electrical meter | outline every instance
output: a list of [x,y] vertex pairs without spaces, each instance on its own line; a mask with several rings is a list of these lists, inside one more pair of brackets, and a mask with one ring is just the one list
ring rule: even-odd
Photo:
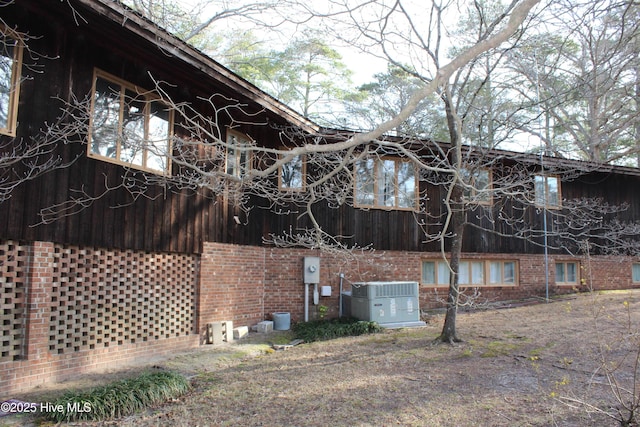
[[304,257],[304,264],[303,279],[305,284],[318,284],[320,281],[320,257]]

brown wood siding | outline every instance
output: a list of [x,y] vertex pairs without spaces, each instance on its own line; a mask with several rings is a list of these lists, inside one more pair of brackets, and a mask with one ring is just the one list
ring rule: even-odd
[[[125,168],[86,157],[86,144],[74,142],[59,147],[58,154],[66,160],[77,159],[71,167],[61,169],[18,187],[10,199],[0,205],[0,239],[31,240],[124,249],[199,253],[203,242],[214,242],[259,245],[269,233],[298,232],[309,225],[307,218],[297,218],[303,208],[292,208],[291,215],[276,215],[263,208],[252,209],[248,216],[222,197],[169,188],[149,187],[145,196],[134,200],[127,191],[112,191],[76,213],[46,225],[40,225],[40,210],[78,195],[72,190],[82,190],[95,197],[104,191],[105,181],[112,185],[120,183]],[[46,122],[51,123],[60,113],[60,104],[55,98],[69,99],[72,92],[81,97],[90,92],[94,66],[142,87],[151,88],[148,72],[178,87],[173,95],[200,108],[206,108],[197,98],[219,92],[232,97],[237,95],[220,86],[197,70],[191,69],[143,41],[130,40],[120,28],[83,9],[84,17],[90,21],[88,26],[76,26],[72,19],[69,6],[63,3],[20,0],[30,8],[29,15],[15,5],[3,8],[4,20],[35,37],[31,42],[35,51],[55,59],[40,58],[44,73],[25,72],[31,77],[22,84],[18,117],[18,135],[26,140],[36,135]],[[314,207],[314,212],[324,230],[330,234],[343,236],[347,245],[372,246],[378,250],[440,251],[439,242],[425,243],[420,221],[430,234],[440,232],[445,212],[443,188],[420,182],[427,213],[375,209],[361,210],[343,206],[335,210],[321,203]],[[562,184],[563,198],[602,197],[609,204],[629,203],[630,208],[619,216],[622,221],[640,219],[640,204],[636,190],[640,180],[637,176],[595,172]],[[467,226],[463,250],[467,252],[519,253],[543,251],[541,246]],[[485,209],[513,209],[510,205],[496,203],[492,206],[481,206],[469,215],[470,220],[481,222],[482,227],[507,235],[511,232],[502,222],[476,218],[475,213]],[[279,139],[273,128],[263,125],[240,129],[262,143],[276,147]],[[531,208],[525,220],[534,227],[541,228],[542,216]],[[283,123],[281,117],[261,116],[266,121]],[[249,105],[248,110],[258,111],[259,107],[243,98]],[[255,197],[252,202],[263,207],[266,203]]]

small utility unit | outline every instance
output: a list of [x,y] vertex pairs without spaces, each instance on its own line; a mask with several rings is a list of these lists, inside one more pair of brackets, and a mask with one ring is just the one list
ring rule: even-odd
[[408,282],[394,281],[392,282],[365,282],[352,284],[350,315],[360,320],[374,321],[386,328],[421,326],[427,325],[420,320],[419,295],[418,282]]

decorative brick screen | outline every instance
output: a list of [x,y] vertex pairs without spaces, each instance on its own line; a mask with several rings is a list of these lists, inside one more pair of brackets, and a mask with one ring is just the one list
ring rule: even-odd
[[49,331],[49,350],[54,354],[59,354],[155,340],[172,337],[186,336],[194,333],[195,309],[195,291],[197,276],[195,256],[171,254],[156,254],[128,251],[112,251],[56,246],[54,251],[51,296],[51,313]]
[[25,320],[27,268],[28,262],[29,246],[22,246],[14,242],[0,242],[0,284],[1,292],[0,317],[2,324],[2,337],[0,348],[0,361],[7,361],[18,360],[22,358],[24,341],[23,330]]

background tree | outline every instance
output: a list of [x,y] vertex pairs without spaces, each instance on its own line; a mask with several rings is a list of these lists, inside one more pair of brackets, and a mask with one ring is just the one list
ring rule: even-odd
[[187,3],[177,0],[123,0],[123,2],[134,10],[183,40],[203,50],[209,49],[221,42],[221,38],[229,37],[229,31],[211,31],[215,24],[224,25],[229,19],[241,19],[246,22],[259,24],[263,22],[261,16],[278,2],[271,0],[254,2],[248,1],[235,1],[231,4],[225,0],[204,0]]
[[518,123],[517,127],[543,141],[547,152],[562,157],[579,158],[596,162],[636,164],[639,146],[637,131],[640,118],[637,100],[638,38],[640,34],[638,6],[631,2],[614,3],[604,0],[591,3],[588,7],[577,5],[572,2],[557,2],[552,9],[553,15],[546,21],[547,31],[528,35],[522,49],[511,55],[512,70],[516,73],[513,88],[523,98],[528,100],[530,107],[529,120]]
[[[408,66],[399,67],[389,63],[386,73],[375,73],[373,81],[363,84],[358,88],[359,96],[349,102],[347,106],[349,115],[350,127],[357,129],[373,129],[376,124],[394,117],[406,104],[414,92],[424,85],[424,81],[416,77],[415,73],[407,72]],[[393,131],[396,136],[417,136],[442,141],[448,140],[443,111],[437,96],[433,95],[421,102],[412,116]]]
[[301,37],[292,39],[283,51],[270,51],[270,74],[266,74],[261,80],[254,82],[278,99],[296,110],[306,117],[322,123],[334,123],[342,121],[342,101],[350,96],[351,78],[352,73],[342,61],[340,53],[325,42],[318,33],[311,31],[304,31]]

